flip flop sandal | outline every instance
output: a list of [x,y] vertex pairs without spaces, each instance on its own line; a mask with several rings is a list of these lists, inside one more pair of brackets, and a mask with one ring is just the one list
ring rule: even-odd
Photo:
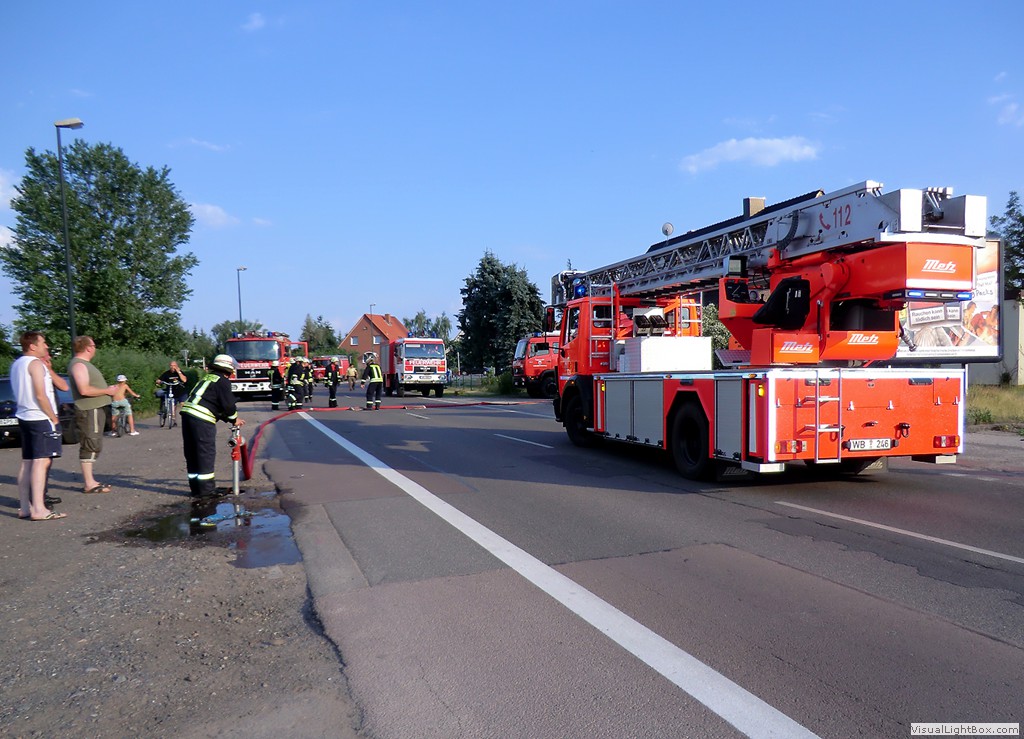
[[111,492],[112,488],[108,485],[104,484],[100,484],[88,489],[83,491],[84,494],[92,494],[107,493]]
[[62,519],[67,517],[67,514],[51,511],[47,516],[40,518],[30,518],[27,520],[36,521],[45,521]]

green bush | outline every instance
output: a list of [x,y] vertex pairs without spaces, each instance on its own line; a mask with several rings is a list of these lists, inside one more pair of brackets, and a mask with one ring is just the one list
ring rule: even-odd
[[499,395],[513,395],[516,391],[513,382],[513,378],[511,372],[505,372],[497,377],[497,391]]

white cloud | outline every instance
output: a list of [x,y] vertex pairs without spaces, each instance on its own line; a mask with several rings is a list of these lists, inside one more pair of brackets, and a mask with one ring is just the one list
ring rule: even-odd
[[242,29],[249,32],[257,31],[266,25],[266,21],[261,13],[251,13],[246,22],[242,25]]
[[1019,104],[1014,101],[1003,106],[997,117],[997,123],[1001,125],[1024,126],[1024,113]]
[[260,227],[269,227],[273,225],[272,221],[268,219],[258,217],[254,217],[252,220],[253,224]]
[[728,162],[745,162],[756,166],[769,167],[775,166],[783,162],[811,160],[816,158],[821,146],[802,137],[789,137],[787,138],[761,138],[729,139],[703,151],[685,157],[680,166],[692,174],[716,168],[720,164]]
[[198,139],[191,137],[185,140],[186,145],[196,146],[202,148],[212,151],[217,152],[227,151],[230,146],[217,144],[203,140]]
[[999,95],[992,96],[988,98],[987,102],[994,105],[1002,103],[1012,99],[1012,95],[1004,93]]
[[213,228],[225,228],[240,224],[240,219],[227,213],[224,209],[217,205],[192,203],[189,206],[194,217],[201,224]]

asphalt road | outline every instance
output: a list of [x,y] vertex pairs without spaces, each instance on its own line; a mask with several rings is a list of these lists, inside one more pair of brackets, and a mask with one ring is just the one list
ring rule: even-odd
[[1021,722],[1024,667],[1024,482],[1020,438],[1012,434],[969,434],[966,457],[955,467],[896,462],[886,474],[836,481],[822,480],[803,470],[756,483],[704,484],[683,480],[660,456],[614,447],[576,449],[554,421],[548,404],[481,405],[450,397],[422,400],[429,406],[292,415],[272,424],[259,450],[292,518],[320,618],[339,650],[353,696],[362,710],[364,732],[373,737],[724,737],[738,736],[909,737],[911,722]]

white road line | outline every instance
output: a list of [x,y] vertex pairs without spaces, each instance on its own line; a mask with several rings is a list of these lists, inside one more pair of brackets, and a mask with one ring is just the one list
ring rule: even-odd
[[553,415],[550,413],[545,414],[535,413],[531,413],[519,410],[508,409],[503,412],[509,413],[530,416],[532,417],[548,419],[549,420],[553,420]]
[[842,520],[907,536],[996,558],[1018,563],[1024,564],[1024,558],[980,548],[903,529],[817,509],[783,501],[775,501],[780,505],[805,511],[828,517]]
[[758,739],[772,737],[812,738],[817,736],[773,707],[587,590],[431,493],[417,483],[402,475],[307,414],[299,413],[312,425],[381,476],[399,488],[574,613],[672,682],[744,734]]
[[552,446],[527,440],[502,434],[493,434],[498,437],[522,443],[536,446],[548,449],[552,449]]
[[426,420],[430,420],[430,417],[425,416],[416,414],[414,413],[408,412],[407,415]]

